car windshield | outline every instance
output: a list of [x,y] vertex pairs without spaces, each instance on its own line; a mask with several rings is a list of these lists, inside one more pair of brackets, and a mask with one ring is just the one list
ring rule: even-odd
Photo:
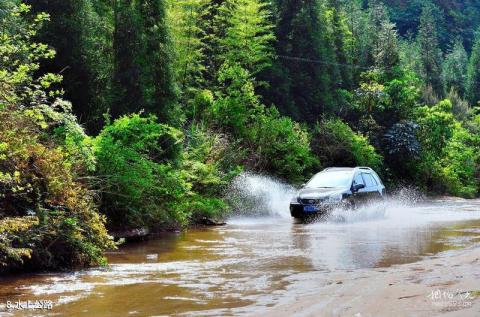
[[322,172],[317,174],[306,184],[305,188],[330,188],[345,187],[349,187],[351,184],[353,173],[353,171],[330,171],[328,172]]

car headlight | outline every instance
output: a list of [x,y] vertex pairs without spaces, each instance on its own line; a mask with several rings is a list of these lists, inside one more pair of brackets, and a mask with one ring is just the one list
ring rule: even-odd
[[341,201],[342,199],[342,194],[337,194],[329,196],[326,200],[327,203],[337,203]]

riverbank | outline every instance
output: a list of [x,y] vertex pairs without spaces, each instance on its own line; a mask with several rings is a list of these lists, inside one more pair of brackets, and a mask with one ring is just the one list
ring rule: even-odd
[[388,316],[480,316],[480,244],[475,247],[450,253],[440,257],[413,263],[393,266],[389,268],[384,268],[349,271],[339,271],[314,277],[310,274],[305,274],[305,278],[296,285],[292,285],[291,289],[304,289],[315,290],[308,293],[285,297],[288,301],[283,301],[266,312],[263,316],[348,316],[365,317]]

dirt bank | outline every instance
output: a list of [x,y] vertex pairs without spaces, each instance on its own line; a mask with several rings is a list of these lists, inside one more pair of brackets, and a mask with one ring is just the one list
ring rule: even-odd
[[[305,274],[301,281],[294,284],[287,293],[292,293],[292,296],[285,296],[289,298],[266,311],[265,316],[353,316],[357,317],[384,316],[480,316],[480,245],[476,247],[448,254],[444,256],[410,264],[393,266],[389,268],[354,271],[341,271],[326,273]],[[307,293],[303,293],[294,290],[303,289],[316,289]]]

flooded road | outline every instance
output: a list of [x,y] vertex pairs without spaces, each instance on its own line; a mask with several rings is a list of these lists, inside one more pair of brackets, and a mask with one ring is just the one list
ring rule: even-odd
[[[0,303],[8,301],[46,299],[54,301],[54,307],[47,315],[71,316],[116,316],[211,315],[251,314],[258,309],[273,305],[284,296],[298,293],[294,286],[297,274],[309,272],[316,275],[340,270],[354,270],[414,262],[429,257],[436,257],[480,242],[480,201],[444,201],[438,200],[407,205],[398,201],[391,201],[385,206],[375,205],[351,212],[338,211],[325,221],[307,224],[295,223],[285,211],[260,217],[244,216],[231,219],[226,226],[163,235],[149,241],[129,244],[108,255],[110,266],[106,268],[97,268],[71,273],[24,275],[1,280]],[[45,311],[16,311],[15,316],[37,316],[46,315]]]

